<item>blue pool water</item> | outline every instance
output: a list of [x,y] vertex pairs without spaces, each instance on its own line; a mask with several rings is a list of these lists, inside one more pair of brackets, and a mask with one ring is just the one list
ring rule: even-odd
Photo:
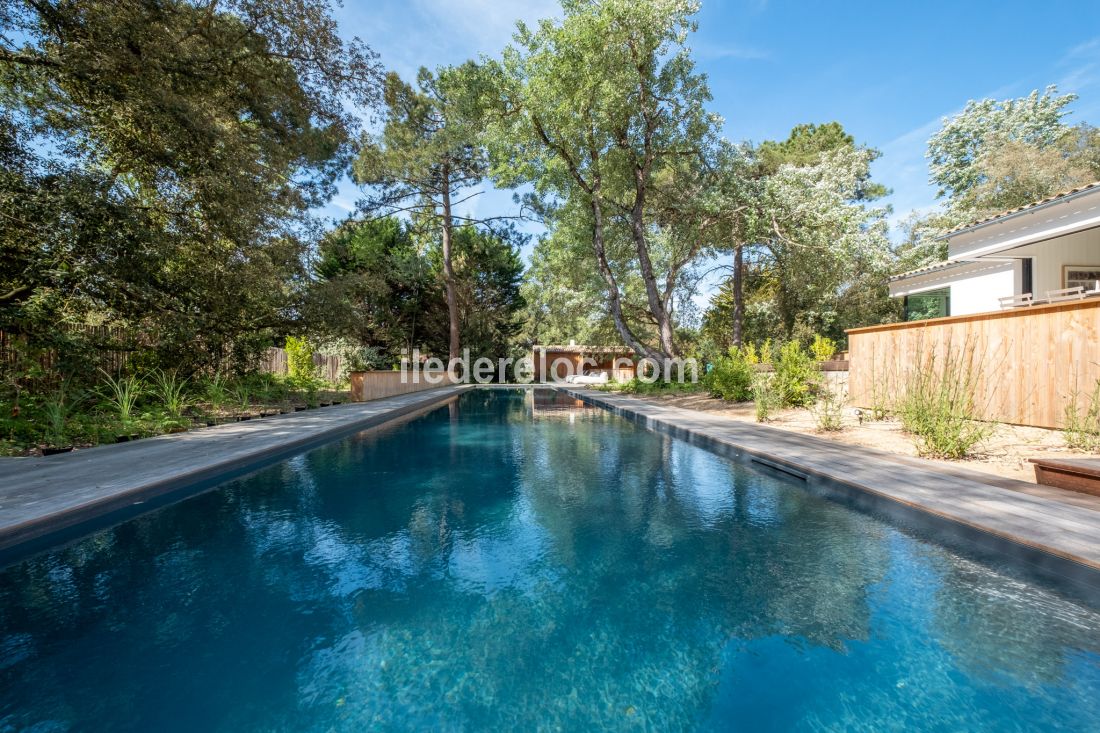
[[0,575],[0,731],[154,731],[571,730],[859,731],[1100,730],[1100,616],[1049,591],[1002,574],[857,512],[812,496],[795,483],[749,470],[703,450],[543,392],[479,391],[400,426],[334,443],[6,569]]

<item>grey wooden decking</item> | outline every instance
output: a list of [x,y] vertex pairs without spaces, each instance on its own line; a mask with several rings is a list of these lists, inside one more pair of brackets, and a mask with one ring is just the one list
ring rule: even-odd
[[927,462],[692,410],[673,407],[639,398],[577,389],[559,388],[581,399],[603,407],[647,425],[685,438],[700,437],[764,460],[796,474],[853,487],[872,496],[923,512],[1010,542],[1077,563],[1094,571],[1100,571],[1100,498],[993,477],[963,468],[943,468]]
[[[1020,555],[1023,561],[1093,590],[1089,597],[1100,601],[1100,498],[989,476],[961,467],[939,466],[926,462],[626,396],[558,387],[563,391],[650,427],[803,477],[812,488],[873,510],[900,506],[912,516],[936,518],[936,537],[952,534],[951,527],[962,527],[984,538],[996,538],[995,552]],[[70,527],[79,528],[98,517],[112,517],[146,501],[218,481],[337,437],[427,410],[473,387],[452,386],[363,403],[348,404],[43,458],[0,459],[0,551],[8,551]]]
[[284,455],[439,404],[469,387],[452,386],[363,403],[352,403],[265,418],[46,457],[0,458],[0,549],[9,548],[48,533],[115,512],[119,509],[226,474],[230,471],[246,471]]

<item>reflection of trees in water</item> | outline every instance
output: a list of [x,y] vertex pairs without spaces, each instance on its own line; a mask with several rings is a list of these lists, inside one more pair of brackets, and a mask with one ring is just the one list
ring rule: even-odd
[[[543,726],[674,729],[691,725],[712,696],[728,642],[777,636],[831,651],[871,638],[871,591],[889,579],[891,532],[852,513],[680,443],[601,414],[532,423],[522,394],[466,394],[455,410],[444,408],[405,428],[346,440],[13,568],[0,576],[0,637],[9,666],[0,671],[1,700],[37,700],[39,708],[86,719],[90,729],[124,711],[136,731],[175,718],[192,729],[228,728],[533,728]],[[1057,648],[1072,643],[1073,622],[997,594],[1001,582],[962,562],[939,569],[954,590],[930,595],[936,625],[957,657],[1014,671],[1026,656],[1055,681]],[[1043,620],[1057,628],[1007,654],[971,627],[986,624],[1003,638]],[[199,708],[189,705],[187,689],[204,698]]]

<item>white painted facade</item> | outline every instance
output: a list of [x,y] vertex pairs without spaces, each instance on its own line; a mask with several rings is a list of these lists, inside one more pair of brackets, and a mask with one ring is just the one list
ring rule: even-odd
[[[1081,190],[976,224],[947,235],[948,259],[944,262],[891,278],[890,295],[896,297],[949,294],[948,315],[963,315],[1000,310],[1000,298],[1031,292],[1036,300],[1045,298],[1049,292],[1080,284],[1100,294],[1100,281],[1091,280],[1091,275],[1100,274],[1100,183]],[[1031,263],[1031,287],[1025,282],[1027,263]],[[1087,275],[1089,279],[1071,279]]]

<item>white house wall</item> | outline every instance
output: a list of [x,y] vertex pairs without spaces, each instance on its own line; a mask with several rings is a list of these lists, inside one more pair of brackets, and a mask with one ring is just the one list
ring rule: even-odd
[[999,298],[1013,294],[1015,274],[1014,262],[1002,262],[987,267],[951,284],[950,303],[950,315],[955,316],[1000,310]]
[[[1007,256],[1020,257],[1029,256],[1033,257],[1033,291],[1036,297],[1044,297],[1047,291],[1064,288],[1063,272],[1065,266],[1089,266],[1100,268],[1100,227],[1017,248],[1001,254]],[[1015,292],[1019,293],[1022,282],[1022,267],[1016,266],[1016,287]]]
[[946,269],[890,283],[890,296],[897,297],[916,294],[946,288],[950,288],[950,315],[963,315],[998,310],[1000,306],[998,298],[1014,294],[1015,263],[1009,261],[981,261],[962,264]]

